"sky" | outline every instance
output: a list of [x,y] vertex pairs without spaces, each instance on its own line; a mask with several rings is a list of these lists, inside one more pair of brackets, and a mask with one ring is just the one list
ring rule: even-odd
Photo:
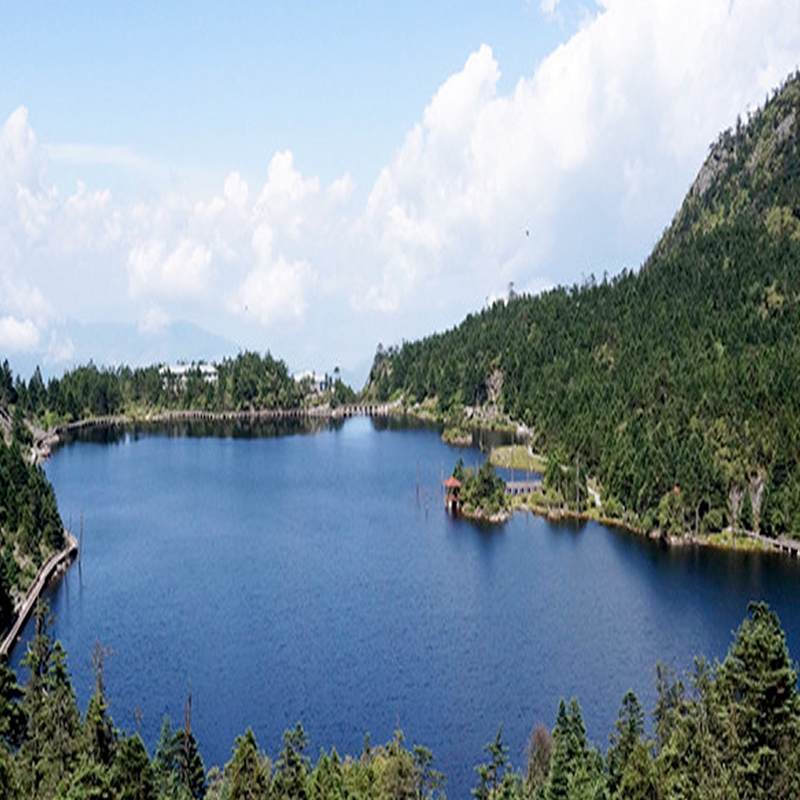
[[757,108],[800,63],[800,0],[405,0],[192,3],[11,0],[0,5],[0,351],[20,373],[38,363],[48,375],[92,359],[100,365],[217,358],[248,348],[284,359],[292,371],[334,371],[362,382],[376,349],[448,329],[509,291],[533,293],[639,267],[668,225],[719,133]]

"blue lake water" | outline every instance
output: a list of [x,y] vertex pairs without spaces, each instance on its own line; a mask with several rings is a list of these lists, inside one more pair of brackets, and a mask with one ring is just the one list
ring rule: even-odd
[[[64,643],[81,708],[92,691],[92,655],[96,639],[113,649],[104,672],[116,725],[132,732],[140,709],[143,735],[152,753],[165,713],[180,727],[188,685],[193,699],[192,725],[207,766],[228,761],[235,738],[251,725],[263,750],[276,757],[283,731],[301,719],[311,741],[310,756],[335,745],[340,753],[359,754],[367,730],[374,744],[388,741],[399,724],[408,742],[432,748],[451,798],[468,798],[484,743],[493,739],[500,722],[514,764],[523,768],[526,738],[535,723],[552,726],[559,697],[579,696],[591,739],[605,747],[625,690],[634,688],[648,711],[652,709],[654,664],[659,659],[680,670],[690,668],[695,653],[722,659],[751,599],[767,599],[781,617],[794,658],[800,657],[800,563],[782,558],[690,549],[674,550],[596,525],[556,525],[530,515],[518,515],[500,529],[487,529],[446,516],[439,484],[461,454],[467,464],[480,462],[478,450],[446,447],[435,431],[389,425],[360,418],[310,434],[198,436],[196,430],[133,432],[98,443],[83,440],[59,449],[46,466],[64,518],[76,530],[84,513],[83,558],[50,593],[57,637]],[[13,653],[16,666],[24,653],[24,640]]]

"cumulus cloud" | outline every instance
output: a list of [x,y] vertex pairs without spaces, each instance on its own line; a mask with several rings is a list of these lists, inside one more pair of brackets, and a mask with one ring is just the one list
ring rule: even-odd
[[249,194],[249,189],[247,183],[238,172],[232,172],[226,179],[224,185],[224,198],[238,208],[244,208],[248,200]]
[[200,296],[205,292],[210,277],[209,268],[211,261],[211,252],[203,244],[184,238],[173,248],[168,251],[163,242],[155,240],[136,247],[131,250],[128,261],[131,294],[135,298],[148,295],[177,299]]
[[32,285],[20,275],[5,269],[0,264],[0,313],[23,319],[30,319],[39,326],[43,326],[52,319],[53,313],[51,305],[37,286]]
[[39,346],[40,334],[35,324],[30,319],[21,319],[11,316],[2,316],[0,320],[0,350],[12,353],[29,352],[34,350]]
[[256,266],[246,277],[236,293],[229,301],[229,307],[234,313],[251,315],[265,325],[272,325],[278,322],[301,318],[307,307],[306,295],[308,286],[314,283],[315,277],[309,265],[303,261],[289,263],[283,257],[279,257],[274,263]]
[[0,129],[0,208],[13,201],[20,186],[38,187],[42,177],[43,166],[33,130],[29,123],[27,107],[20,106],[9,117]]
[[[681,200],[711,141],[750,102],[758,102],[798,64],[800,37],[799,0],[707,0],[703,2],[667,0],[604,0],[573,37],[544,60],[532,75],[520,78],[511,93],[499,94],[499,66],[490,47],[483,45],[437,91],[391,163],[380,174],[368,199],[365,228],[383,265],[354,297],[354,304],[383,311],[399,309],[437,280],[441,290],[456,276],[487,295],[512,278],[524,289],[540,282],[571,280],[585,270],[638,265]],[[542,9],[552,12],[558,3],[543,1]]]

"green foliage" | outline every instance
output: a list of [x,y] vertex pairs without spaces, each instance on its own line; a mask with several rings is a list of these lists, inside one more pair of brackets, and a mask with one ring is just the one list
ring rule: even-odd
[[507,501],[504,481],[496,473],[490,460],[486,458],[476,473],[469,470],[462,470],[463,478],[461,492],[461,496],[465,513],[477,513],[489,516],[503,512],[507,507]]
[[792,663],[777,616],[763,602],[750,605],[750,615],[743,622],[717,675],[715,689],[718,701],[723,707],[730,747],[736,747],[738,754],[734,767],[734,776],[739,792],[756,797],[773,797],[773,786],[787,759],[795,753],[800,737],[800,698],[797,687],[797,668]]
[[299,721],[294,728],[285,732],[283,739],[284,745],[276,765],[273,794],[274,798],[303,800],[309,796],[309,783],[310,761],[305,752],[308,746],[308,739]]
[[114,761],[110,773],[110,782],[119,800],[156,800],[155,778],[153,768],[143,742],[137,733],[132,736],[122,738],[119,742],[115,751]]
[[249,727],[244,735],[237,737],[232,759],[225,767],[225,775],[229,784],[228,795],[229,800],[257,800],[268,797],[271,776],[266,760],[259,752],[255,736]]
[[23,692],[17,681],[17,677],[8,665],[7,656],[3,655],[0,659],[0,740],[8,747],[14,749],[18,748],[24,740],[26,724],[26,718],[21,703]]
[[636,694],[632,691],[628,691],[624,696],[615,728],[610,737],[610,744],[607,756],[609,783],[609,789],[613,793],[622,782],[630,759],[638,746],[642,743],[642,738],[644,731],[644,714]]
[[0,435],[0,544],[3,548],[0,557],[0,629],[5,630],[10,624],[13,607],[12,595],[28,587],[22,585],[23,569],[26,562],[38,567],[50,554],[64,547],[64,532],[53,489],[40,466],[30,464],[17,440],[8,445]]
[[108,713],[108,703],[106,699],[103,677],[104,660],[111,650],[104,648],[96,640],[93,662],[95,677],[95,690],[90,700],[84,717],[83,728],[86,750],[93,761],[105,768],[109,767],[114,759],[117,735],[113,722]]
[[[45,387],[38,369],[27,385],[19,380],[14,391],[0,387],[0,405],[11,406],[21,415],[49,422],[70,422],[89,418],[147,411],[182,410],[197,410],[213,412],[266,410],[299,408],[309,393],[291,376],[285,363],[272,357],[269,351],[262,356],[249,350],[210,366],[198,362],[174,373],[168,367],[152,366],[133,369],[126,367],[101,369],[91,363],[78,367],[59,378],[52,378]],[[351,402],[355,397],[353,390],[342,382],[337,374],[325,399],[333,405]],[[7,382],[1,368],[0,379]],[[10,398],[4,404],[3,396]]]
[[508,748],[502,743],[502,725],[500,725],[494,740],[483,747],[489,757],[487,761],[475,767],[478,777],[478,786],[472,790],[473,796],[478,800],[489,800],[495,796],[504,780],[508,767]]

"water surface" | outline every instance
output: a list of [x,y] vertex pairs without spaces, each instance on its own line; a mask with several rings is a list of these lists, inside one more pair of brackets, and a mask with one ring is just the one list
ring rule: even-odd
[[[388,741],[399,724],[409,742],[432,748],[438,768],[448,773],[448,796],[467,799],[483,747],[501,724],[515,764],[522,767],[526,736],[537,722],[552,726],[559,697],[579,696],[591,738],[605,747],[624,692],[634,688],[649,712],[653,704],[653,666],[660,659],[679,669],[690,668],[695,653],[722,659],[751,599],[766,599],[780,613],[794,657],[800,655],[800,564],[779,558],[688,549],[674,551],[598,525],[556,525],[520,514],[499,530],[450,519],[442,510],[440,482],[461,454],[468,465],[481,461],[477,449],[458,450],[442,444],[435,430],[406,429],[361,418],[311,433],[298,426],[282,437],[235,426],[214,437],[190,428],[104,435],[61,448],[46,465],[65,521],[84,515],[83,557],[51,595],[57,635],[65,645],[79,701],[84,709],[92,688],[91,663],[95,640],[114,649],[104,670],[114,719],[124,730],[135,731],[136,709],[142,710],[142,733],[152,753],[164,714],[182,726],[184,700],[191,685],[194,729],[207,766],[227,762],[236,736],[252,725],[261,746],[275,757],[284,730],[300,719],[310,737],[312,758],[323,747],[358,754],[369,730],[373,744]],[[14,651],[15,664],[22,658],[24,643]]]

